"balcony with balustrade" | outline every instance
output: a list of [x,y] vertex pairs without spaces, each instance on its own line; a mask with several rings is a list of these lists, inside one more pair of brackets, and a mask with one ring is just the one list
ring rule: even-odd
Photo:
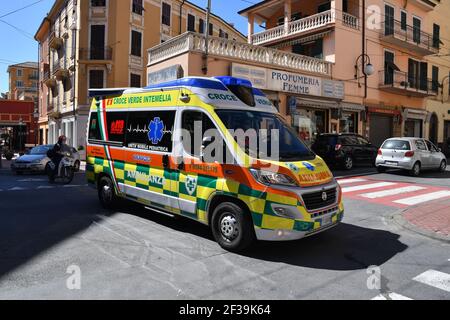
[[437,96],[439,87],[439,83],[427,78],[421,78],[417,75],[411,74],[396,70],[381,70],[379,73],[379,89],[382,91],[406,96],[423,98],[433,96]]
[[[240,14],[248,19],[248,42],[255,45],[263,45],[268,46],[275,45],[279,43],[320,33],[325,31],[334,29],[337,24],[353,29],[360,29],[358,1],[354,2],[346,2],[345,7],[342,1],[333,0],[329,2],[304,0],[273,0],[271,1],[264,1],[239,12]],[[254,27],[255,23],[266,29],[260,32],[254,33]]]
[[63,56],[63,58],[55,60],[53,64],[53,70],[52,68],[53,74],[53,75],[57,80],[62,81],[70,76],[70,72],[67,66],[66,60]]
[[289,52],[235,41],[218,37],[209,37],[206,39],[204,35],[191,32],[187,32],[163,43],[148,50],[148,67],[186,53],[194,53],[203,54],[208,45],[208,55],[213,58],[245,63],[252,63],[271,68],[281,68],[284,70],[290,70],[294,72],[305,72],[325,76],[331,76],[333,64],[324,60],[310,57]]
[[52,31],[49,37],[49,47],[54,50],[59,50],[64,44],[64,39],[58,34],[60,33],[56,31]]

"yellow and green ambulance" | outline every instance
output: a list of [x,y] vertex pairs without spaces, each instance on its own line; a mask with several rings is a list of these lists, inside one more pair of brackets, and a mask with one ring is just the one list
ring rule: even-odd
[[[215,239],[223,248],[233,251],[243,250],[256,240],[282,241],[299,239],[335,227],[343,218],[342,192],[326,164],[308,148],[277,112],[274,106],[260,90],[253,88],[249,81],[230,77],[203,78],[188,77],[140,89],[97,89],[89,91],[93,98],[87,132],[87,176],[89,183],[96,188],[101,204],[107,208],[112,208],[120,197],[138,202],[160,213],[184,216],[210,226]],[[254,144],[246,133],[250,131],[256,132]],[[212,157],[204,156],[209,149]],[[200,135],[201,140],[191,138]]]

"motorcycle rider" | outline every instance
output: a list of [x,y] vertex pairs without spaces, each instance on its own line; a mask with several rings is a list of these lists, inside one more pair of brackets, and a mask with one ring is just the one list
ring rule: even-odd
[[67,140],[66,136],[62,135],[58,138],[58,141],[54,146],[52,150],[52,155],[53,155],[51,159],[55,165],[55,171],[53,175],[58,176],[59,171],[58,173],[60,163],[63,158],[67,152],[69,152],[70,149],[67,144],[66,145]]

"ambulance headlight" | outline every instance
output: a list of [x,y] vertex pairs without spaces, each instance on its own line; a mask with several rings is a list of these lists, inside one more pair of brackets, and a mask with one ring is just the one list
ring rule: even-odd
[[294,186],[298,186],[294,179],[284,174],[280,173],[255,169],[250,169],[250,171],[253,176],[258,182],[263,184],[266,185],[275,185]]

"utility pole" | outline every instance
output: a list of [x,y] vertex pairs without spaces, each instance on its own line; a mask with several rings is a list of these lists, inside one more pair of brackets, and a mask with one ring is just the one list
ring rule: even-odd
[[205,36],[205,52],[203,58],[203,65],[202,70],[205,75],[207,74],[208,68],[208,60],[209,48],[208,44],[209,34],[210,16],[211,8],[211,0],[208,0],[208,2],[206,10],[206,17]]
[[364,65],[365,67],[366,51],[366,2],[367,1],[363,0],[362,1],[362,51],[363,60],[362,67],[362,71],[364,75],[364,99],[367,99],[368,83],[368,76],[365,70]]

